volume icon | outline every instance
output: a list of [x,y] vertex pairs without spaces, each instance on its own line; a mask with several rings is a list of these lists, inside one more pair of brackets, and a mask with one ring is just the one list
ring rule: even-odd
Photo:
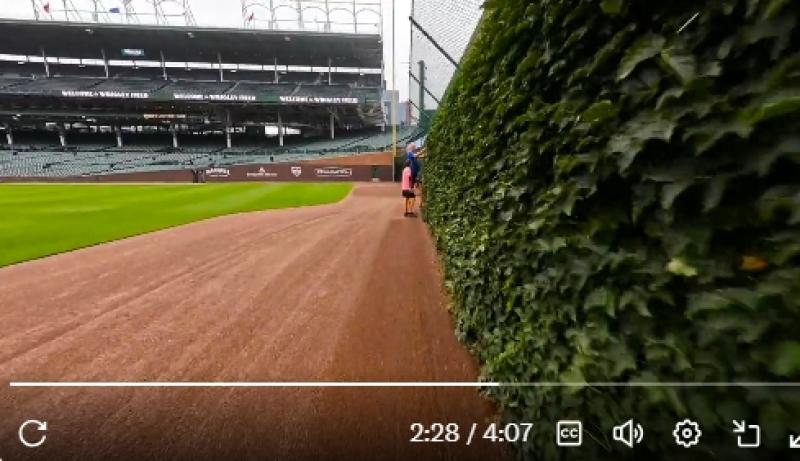
[[643,427],[639,423],[635,423],[632,418],[623,424],[614,426],[613,431],[613,439],[626,445],[631,448],[636,444],[640,443],[643,439],[644,433]]

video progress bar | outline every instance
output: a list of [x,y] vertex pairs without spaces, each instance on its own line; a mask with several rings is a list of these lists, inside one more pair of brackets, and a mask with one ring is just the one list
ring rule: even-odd
[[207,382],[157,382],[153,381],[115,382],[37,382],[11,382],[9,387],[16,388],[500,388],[504,387],[549,388],[582,388],[586,387],[607,388],[800,388],[800,382],[516,382],[370,382]]

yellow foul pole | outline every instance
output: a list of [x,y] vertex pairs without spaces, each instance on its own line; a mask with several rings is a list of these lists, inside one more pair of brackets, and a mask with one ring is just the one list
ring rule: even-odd
[[397,93],[396,68],[397,61],[395,56],[396,50],[396,28],[395,24],[396,0],[392,0],[392,13],[391,18],[392,24],[391,28],[392,32],[392,51],[391,55],[392,71],[392,88],[393,92],[391,94],[391,115],[390,120],[392,132],[392,165],[393,175],[394,177],[395,163],[395,158],[397,154],[397,108],[396,106],[399,93]]

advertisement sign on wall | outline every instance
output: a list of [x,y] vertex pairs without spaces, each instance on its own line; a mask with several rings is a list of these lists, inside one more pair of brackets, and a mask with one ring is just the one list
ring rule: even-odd
[[277,172],[269,170],[262,166],[257,171],[253,172],[247,172],[246,174],[247,178],[258,178],[263,179],[274,178],[278,178],[279,174]]
[[146,92],[135,92],[113,91],[101,91],[79,90],[62,90],[60,94],[64,97],[91,98],[103,98],[126,99],[147,99],[151,96]]
[[211,101],[236,102],[255,102],[257,96],[241,94],[208,94],[186,93],[174,93],[173,98],[177,100]]
[[326,97],[304,96],[280,96],[280,102],[285,103],[308,104],[359,104],[359,98],[345,97]]
[[321,168],[315,168],[315,175],[319,178],[349,178],[353,176],[353,168],[327,167],[323,167]]
[[[205,180],[209,182],[243,182],[272,181],[342,182],[392,182],[392,165],[349,165],[345,167],[334,165],[307,165],[303,166],[277,163],[265,165],[240,165],[225,167],[214,167],[205,169]],[[0,177],[0,182],[7,180],[17,182],[168,182],[193,183],[197,181],[196,171],[185,169],[150,172],[122,173],[103,175],[64,177],[43,177],[39,176],[28,178],[15,177],[11,178]]]
[[392,165],[343,165],[307,164],[303,165],[282,163],[274,163],[272,164],[239,165],[223,168],[210,168],[206,170],[206,177],[209,182],[248,181],[286,181],[331,182],[340,181],[344,182],[351,181],[392,181]]
[[231,173],[230,169],[225,168],[221,168],[215,167],[217,168],[209,168],[205,170],[206,177],[211,178],[226,178],[230,177]]

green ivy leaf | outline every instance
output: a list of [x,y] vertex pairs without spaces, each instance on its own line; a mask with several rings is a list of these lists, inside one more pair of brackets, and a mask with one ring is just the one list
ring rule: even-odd
[[745,44],[750,45],[766,39],[780,39],[790,35],[795,25],[796,20],[793,16],[789,15],[783,17],[779,17],[769,20],[760,21],[743,28],[740,35],[741,39]]
[[713,61],[708,61],[701,64],[698,72],[699,76],[707,78],[711,78],[718,77],[722,74],[723,69],[721,63],[715,60]]
[[712,178],[708,183],[704,197],[703,204],[703,211],[708,212],[717,207],[722,199],[724,193],[729,179],[729,175],[719,175]]
[[677,75],[683,83],[685,85],[691,82],[696,77],[697,65],[694,56],[681,50],[674,48],[669,48],[661,51],[661,59],[671,71]]
[[617,15],[621,12],[622,8],[623,0],[602,0],[601,4],[601,8],[603,12],[609,15]]
[[[565,383],[582,384],[580,383],[586,384],[586,379],[582,372],[578,367],[571,367],[560,375],[560,381]],[[581,387],[577,386],[572,390],[577,391]]]
[[747,139],[752,132],[753,128],[752,124],[743,122],[738,120],[709,120],[686,129],[683,137],[685,141],[691,141],[695,146],[695,154],[699,155],[708,151],[727,135],[734,134],[740,138]]
[[632,217],[634,222],[638,221],[642,214],[644,209],[656,202],[657,198],[657,187],[653,184],[639,184],[634,187],[634,194],[632,204]]
[[514,213],[513,210],[508,210],[506,211],[502,211],[499,216],[500,220],[504,222],[510,222],[513,218]]
[[634,306],[639,315],[646,317],[653,317],[647,305],[646,293],[639,289],[632,289],[624,292],[620,299],[620,308],[624,308],[628,306]]
[[794,341],[786,341],[779,344],[774,358],[770,363],[770,370],[777,375],[787,377],[796,376],[800,371],[800,342]]
[[761,102],[747,109],[741,114],[741,118],[748,123],[753,124],[788,115],[800,111],[800,93],[796,92],[783,91],[776,94],[771,95]]
[[621,61],[617,74],[617,80],[622,80],[628,77],[639,64],[655,56],[660,53],[666,41],[661,35],[650,34],[639,38],[626,52]]
[[612,153],[620,153],[622,154],[619,160],[620,169],[624,172],[628,169],[642,149],[646,141],[653,139],[659,139],[665,141],[670,140],[675,128],[675,123],[664,118],[661,114],[655,113],[642,113],[627,123],[618,134],[614,135],[609,142],[609,148]]
[[720,289],[710,292],[706,292],[690,295],[687,309],[687,316],[691,318],[695,317],[699,312],[714,311],[721,311],[731,306],[742,306],[752,310],[756,310],[760,297],[759,293],[753,290],[737,288],[729,288],[725,289]]
[[680,98],[684,93],[684,88],[675,87],[677,88],[672,88],[662,93],[657,102],[656,107],[657,110],[661,110],[664,106],[666,104],[672,100]]
[[600,308],[604,309],[609,316],[614,316],[616,307],[616,297],[612,291],[605,287],[599,287],[592,291],[587,297],[584,303],[584,309]]
[[674,202],[677,197],[694,183],[694,178],[686,178],[663,186],[661,193],[661,205],[664,210],[672,208]]
[[788,220],[789,224],[797,224],[800,220],[800,187],[796,186],[776,186],[767,190],[762,196],[757,199],[756,206],[762,220],[773,220],[780,212],[787,212],[789,216]]
[[520,63],[517,68],[517,72],[523,75],[533,69],[537,66],[541,58],[542,54],[540,50],[536,48],[531,48],[526,57]]
[[762,149],[747,162],[747,171],[756,173],[759,177],[763,177],[769,174],[776,161],[783,158],[790,160],[797,164],[800,164],[800,136],[789,136],[780,140],[776,145]]
[[581,118],[587,122],[594,123],[607,119],[616,115],[615,105],[609,100],[602,100],[593,104],[583,112]]
[[679,275],[685,277],[694,277],[698,275],[698,272],[696,268],[688,264],[684,259],[680,258],[673,258],[667,263],[666,269],[670,274]]
[[764,10],[762,17],[762,19],[771,19],[777,17],[782,11],[786,6],[792,2],[792,0],[771,0],[767,7]]

